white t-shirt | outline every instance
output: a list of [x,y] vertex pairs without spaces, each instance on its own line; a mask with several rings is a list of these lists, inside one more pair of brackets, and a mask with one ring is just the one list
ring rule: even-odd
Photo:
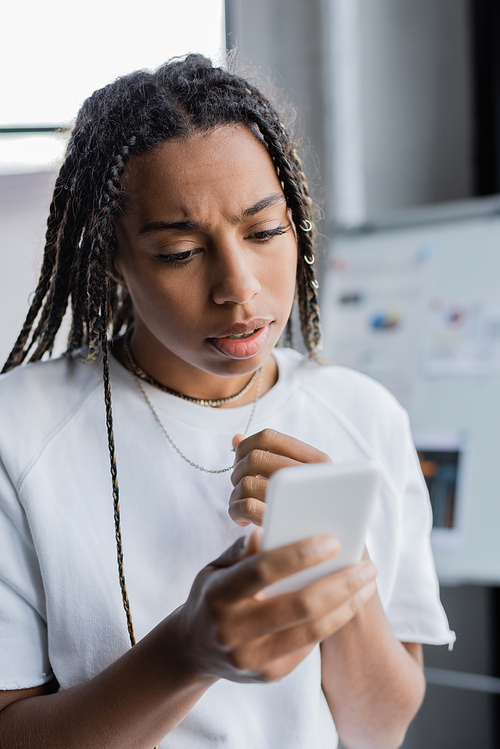
[[[89,680],[128,650],[129,642],[118,582],[101,366],[66,358],[19,367],[0,379],[0,689],[20,689],[42,684],[55,674],[62,690]],[[378,591],[392,630],[399,640],[439,644],[454,642],[441,606],[429,541],[431,514],[425,486],[412,443],[406,413],[383,387],[364,376],[341,367],[319,365],[288,349],[275,350],[280,380],[257,404],[251,434],[269,426],[325,451],[335,464],[370,457],[380,462],[384,479],[367,536],[367,548],[378,569]],[[203,474],[184,461],[169,445],[128,371],[112,358],[110,363],[126,580],[137,640],[186,600],[196,573],[251,528],[241,529],[229,518],[230,474]],[[320,654],[318,646],[292,673],[276,684],[243,685],[221,680],[211,687],[181,723],[159,745],[168,749],[220,747],[258,749],[332,749],[337,741],[334,725],[321,689]],[[210,410],[143,385],[172,439],[189,459],[207,468],[222,468],[232,464],[231,438],[245,429],[252,406]]]

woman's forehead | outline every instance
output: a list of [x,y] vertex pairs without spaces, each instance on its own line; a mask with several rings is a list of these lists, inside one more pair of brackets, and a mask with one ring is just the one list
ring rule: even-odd
[[249,201],[257,202],[271,192],[283,192],[275,167],[263,142],[248,128],[242,124],[224,126],[210,131],[195,131],[192,135],[167,141],[149,152],[132,157],[125,171],[123,184],[126,194],[125,213],[164,210],[167,206],[181,208],[202,208],[218,202],[236,211],[241,211]]

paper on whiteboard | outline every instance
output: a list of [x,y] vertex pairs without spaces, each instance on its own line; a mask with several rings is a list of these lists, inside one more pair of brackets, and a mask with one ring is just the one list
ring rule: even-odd
[[456,299],[434,298],[429,305],[427,334],[422,356],[422,367],[425,374],[436,376],[471,376],[500,374],[500,300]]
[[368,262],[360,257],[357,262],[345,256],[334,256],[330,263],[324,299],[323,298],[325,356],[336,363],[356,369],[380,381],[403,403],[407,403],[413,392],[417,377],[420,338],[425,301],[427,264],[421,261],[417,252],[413,250],[410,254],[400,253],[399,262],[395,261],[393,252],[385,258],[378,253],[375,262]]

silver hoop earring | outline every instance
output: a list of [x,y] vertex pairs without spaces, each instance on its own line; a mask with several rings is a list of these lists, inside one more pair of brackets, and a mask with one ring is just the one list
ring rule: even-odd
[[313,227],[311,222],[307,219],[305,219],[301,222],[300,226],[303,231],[307,233],[311,231]]
[[309,257],[306,255],[303,256],[305,262],[309,265],[311,266],[313,265],[315,261],[315,257],[313,256]]

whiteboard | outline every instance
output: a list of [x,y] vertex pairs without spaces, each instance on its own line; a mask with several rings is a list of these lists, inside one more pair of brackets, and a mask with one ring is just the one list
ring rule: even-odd
[[[500,583],[500,216],[492,215],[453,221],[338,236],[332,246],[322,287],[324,354],[327,359],[363,371],[386,385],[408,410],[415,439],[434,496],[438,526],[433,531],[432,539],[439,578],[449,584],[464,582]],[[438,487],[434,476],[442,476]]]

